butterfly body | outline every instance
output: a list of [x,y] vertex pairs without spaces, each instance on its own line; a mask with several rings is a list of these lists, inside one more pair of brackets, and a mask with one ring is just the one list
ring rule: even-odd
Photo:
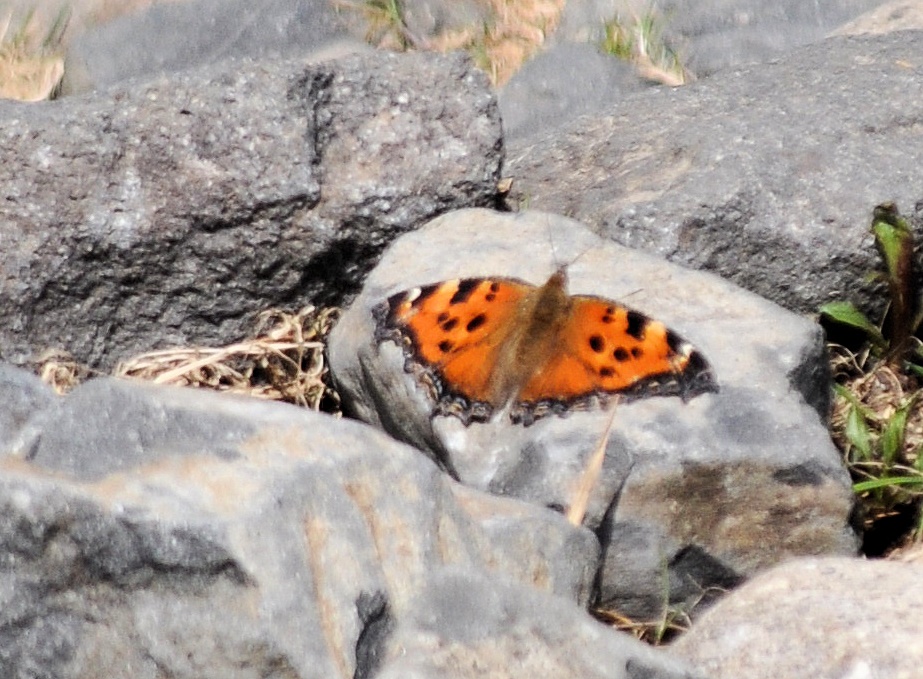
[[501,412],[508,412],[512,421],[526,424],[551,413],[561,414],[618,396],[622,400],[654,395],[679,395],[685,399],[717,388],[709,364],[690,344],[658,322],[606,298],[568,294],[566,271],[560,268],[541,287],[511,278],[475,278],[447,281],[398,293],[375,307],[376,342],[393,341],[403,348],[406,368],[428,389],[435,402],[434,414],[458,416],[465,424],[486,421]]

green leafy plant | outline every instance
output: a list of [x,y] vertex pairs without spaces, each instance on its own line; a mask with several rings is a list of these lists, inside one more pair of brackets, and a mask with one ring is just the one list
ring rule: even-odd
[[865,333],[872,350],[893,366],[906,368],[923,376],[923,352],[920,341],[914,336],[922,321],[916,269],[914,261],[914,234],[908,220],[901,216],[893,203],[887,203],[875,207],[870,229],[874,237],[876,246],[884,264],[884,270],[872,274],[872,278],[886,282],[889,296],[888,311],[880,324],[876,324],[850,302],[836,301],[823,305],[820,310],[822,316],[830,321],[848,326]]
[[[828,345],[835,357],[833,366],[838,378],[834,411],[831,423],[833,437],[841,449],[854,480],[853,490],[862,498],[868,531],[902,513],[909,518],[911,536],[918,540],[923,534],[920,510],[923,499],[923,417],[920,379],[923,375],[923,350],[915,335],[921,324],[920,297],[914,253],[914,231],[910,222],[899,214],[895,205],[888,203],[874,208],[870,229],[884,267],[870,278],[885,282],[888,298],[887,310],[880,323],[874,323],[850,302],[838,301],[823,305],[820,316],[829,324],[845,326],[859,332],[865,341],[855,352],[837,345]],[[897,544],[908,536],[892,536]]]

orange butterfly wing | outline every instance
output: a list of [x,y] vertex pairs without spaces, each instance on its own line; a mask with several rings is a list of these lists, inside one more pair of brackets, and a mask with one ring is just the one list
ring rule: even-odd
[[[685,399],[717,388],[709,364],[699,352],[663,324],[605,298],[586,296],[567,297],[548,325],[552,329],[542,335],[547,347],[535,354],[520,350],[536,364],[518,372],[527,376],[523,382],[517,382],[510,414],[513,421],[527,424],[549,413],[563,413],[617,393],[622,400],[657,395],[679,395]],[[518,280],[475,278],[444,282],[395,294],[375,308],[377,342],[392,340],[404,348],[406,370],[414,374],[429,390],[436,403],[434,414],[456,415],[466,423],[488,420],[500,403],[497,391],[498,370],[509,369],[510,352],[505,349],[510,343],[527,342],[530,336],[516,327],[528,324],[539,311],[528,306],[549,286],[565,295],[563,274],[557,283],[554,276],[541,289]]]
[[454,414],[466,421],[486,421],[492,412],[491,391],[499,353],[514,326],[511,316],[515,315],[522,300],[536,288],[519,280],[470,278],[426,286],[395,294],[373,311],[377,321],[376,340],[380,342],[391,338],[403,347],[406,358],[405,368],[416,375],[430,390],[437,403],[436,413]]
[[687,399],[704,392],[717,390],[711,369],[704,357],[687,342],[659,322],[608,299],[588,296],[573,296],[568,316],[558,331],[558,349],[541,370],[537,371],[523,387],[513,411],[513,419],[528,422],[545,414],[587,404],[595,397],[605,399],[607,395],[618,394],[622,400],[657,395],[677,395]]

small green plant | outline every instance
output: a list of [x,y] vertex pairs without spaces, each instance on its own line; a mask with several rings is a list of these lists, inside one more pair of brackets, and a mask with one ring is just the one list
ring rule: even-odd
[[880,324],[872,323],[866,315],[848,301],[831,302],[821,307],[821,315],[830,321],[848,326],[865,333],[873,353],[895,367],[905,368],[923,376],[923,350],[920,341],[914,336],[922,321],[916,268],[914,262],[914,235],[908,220],[901,216],[893,203],[887,203],[875,207],[870,229],[885,267],[883,271],[874,272],[871,277],[886,283],[889,295],[889,309]]
[[691,74],[684,68],[678,55],[667,43],[664,32],[664,19],[656,9],[651,7],[642,16],[635,15],[627,20],[617,16],[604,24],[604,37],[600,46],[603,51],[625,61],[635,64],[643,77],[668,85],[675,86],[685,84],[692,79]]
[[[871,278],[886,283],[889,306],[880,323],[874,323],[853,304],[843,301],[828,303],[821,308],[822,319],[828,324],[844,326],[860,333],[865,342],[854,352],[837,345],[830,345],[831,353],[837,356],[833,365],[839,383],[835,385],[835,407],[831,423],[833,437],[841,449],[854,480],[853,490],[862,498],[868,531],[901,513],[910,518],[900,525],[909,527],[910,536],[916,540],[923,536],[923,520],[920,509],[923,498],[923,423],[921,378],[923,374],[923,350],[915,335],[921,324],[920,300],[914,250],[914,233],[911,223],[899,214],[895,205],[888,203],[874,208],[870,229],[883,264],[883,270],[874,273]],[[889,539],[894,545],[905,539],[905,535]]]

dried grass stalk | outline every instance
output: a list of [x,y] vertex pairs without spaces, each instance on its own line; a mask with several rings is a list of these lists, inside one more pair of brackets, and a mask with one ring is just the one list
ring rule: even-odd
[[330,308],[318,310],[308,305],[295,314],[272,308],[260,314],[256,338],[228,346],[215,348],[205,347],[176,348],[149,352],[120,363],[115,370],[115,376],[144,379],[155,383],[205,388],[291,403],[317,410],[338,410],[338,399],[335,393],[325,382],[327,371],[324,356],[325,340],[339,310]]
[[[317,410],[339,413],[339,397],[327,383],[328,372],[324,354],[326,338],[340,310],[333,308],[316,309],[312,306],[307,306],[295,313],[274,309],[261,312],[254,338],[224,347],[180,347],[149,352],[121,362],[114,371],[114,376],[139,379],[156,383],[205,388],[291,403]],[[94,374],[88,367],[82,366],[63,350],[49,350],[38,360],[37,371],[42,379],[62,395]]]

